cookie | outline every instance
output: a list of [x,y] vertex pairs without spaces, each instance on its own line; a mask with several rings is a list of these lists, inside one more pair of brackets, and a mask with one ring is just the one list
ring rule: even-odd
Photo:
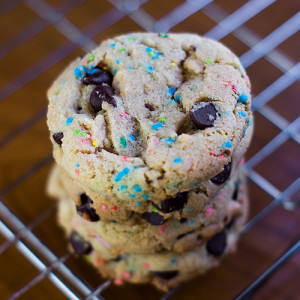
[[[95,209],[92,215],[110,219],[111,210],[105,213],[101,211],[102,204],[106,196],[113,204],[112,208],[117,207],[115,217],[118,222],[127,222],[133,212],[144,212],[145,219],[155,222],[162,222],[162,217],[149,215],[155,206],[162,214],[164,219],[176,215],[172,210],[182,209],[182,192],[205,193],[206,188],[214,187],[210,199],[229,180],[230,167],[237,165],[245,152],[251,139],[252,123],[250,84],[245,72],[236,56],[220,43],[192,34],[171,34],[162,36],[154,33],[135,33],[117,37],[104,42],[91,53],[73,62],[54,83],[49,92],[48,124],[54,149],[55,160],[78,185],[93,202],[88,199],[82,199],[82,212],[88,207]],[[172,198],[179,199],[174,206],[170,206],[167,201]],[[188,217],[187,209],[183,209],[184,215],[177,214],[178,218]],[[118,210],[121,206],[125,208],[123,214]]]
[[[62,187],[58,172],[55,171],[56,182],[52,182],[52,190],[56,197],[60,199],[59,208],[60,219],[68,218],[72,228],[82,236],[94,238],[101,243],[98,243],[99,251],[103,253],[107,250],[114,255],[120,255],[127,252],[134,253],[147,253],[157,251],[163,251],[167,250],[177,252],[181,252],[193,249],[203,244],[218,232],[232,220],[242,214],[242,204],[234,198],[245,183],[244,175],[239,176],[238,182],[229,182],[216,196],[203,206],[202,212],[189,218],[173,219],[169,219],[157,225],[152,225],[147,221],[141,222],[134,225],[126,225],[113,222],[110,223],[101,221],[94,222],[88,221],[81,217],[81,211],[78,212],[73,201]],[[95,212],[85,211],[89,216]],[[159,215],[156,212],[152,215]]]
[[[209,269],[217,265],[222,257],[227,253],[231,252],[235,249],[240,230],[245,222],[248,210],[248,197],[245,183],[242,180],[233,194],[233,200],[240,204],[241,210],[240,214],[231,216],[231,219],[227,219],[225,225],[216,232],[207,240],[195,249],[179,253],[173,250],[169,251],[165,250],[153,253],[146,253],[140,254],[128,252],[114,256],[108,247],[103,247],[103,239],[91,236],[82,230],[83,224],[77,226],[73,221],[73,214],[68,206],[72,201],[64,199],[60,200],[59,213],[59,220],[69,237],[72,250],[79,255],[86,253],[87,260],[93,264],[104,277],[115,278],[117,283],[124,281],[135,283],[145,283],[149,282],[153,284],[158,288],[165,291],[187,280],[205,272]],[[127,247],[131,246],[131,241],[127,243]],[[80,239],[83,245],[77,244]],[[188,238],[184,243],[189,243]],[[189,218],[183,222],[189,222]]]

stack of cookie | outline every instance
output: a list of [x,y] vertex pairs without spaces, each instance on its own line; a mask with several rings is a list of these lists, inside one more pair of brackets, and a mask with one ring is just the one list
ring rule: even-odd
[[239,231],[246,218],[248,202],[242,164],[242,158],[249,144],[253,130],[251,107],[250,84],[247,76],[237,57],[220,43],[191,34],[166,34],[134,33],[105,41],[91,53],[75,61],[60,75],[48,92],[49,102],[48,123],[54,148],[54,157],[58,165],[52,173],[48,187],[49,193],[59,199],[59,221],[68,234],[69,241],[75,253],[85,255],[99,270],[102,275],[114,278],[116,283],[127,281],[139,283],[150,282],[161,289],[166,290],[216,265],[224,254],[234,250]]

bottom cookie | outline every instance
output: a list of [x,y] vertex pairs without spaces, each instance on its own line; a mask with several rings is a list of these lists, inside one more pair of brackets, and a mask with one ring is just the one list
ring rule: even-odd
[[[91,262],[99,271],[103,277],[115,278],[116,283],[125,281],[135,283],[151,283],[159,289],[166,291],[187,280],[205,272],[218,264],[223,255],[233,251],[235,249],[240,230],[245,222],[248,209],[248,199],[245,180],[243,179],[239,187],[239,191],[236,199],[241,205],[242,211],[240,215],[234,218],[221,230],[212,237],[204,244],[193,250],[180,253],[177,252],[164,250],[159,252],[140,254],[124,253],[109,259],[107,257],[107,253],[102,252],[98,246],[96,245],[97,241],[89,236],[82,236],[78,233],[69,218],[62,217],[61,213],[59,221],[66,230],[69,236],[69,241],[75,253],[82,255],[86,255],[87,260]],[[60,213],[63,206],[60,204]]]

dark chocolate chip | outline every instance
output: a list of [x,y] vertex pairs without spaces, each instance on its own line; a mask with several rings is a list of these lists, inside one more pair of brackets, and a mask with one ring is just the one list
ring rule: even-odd
[[212,182],[218,185],[223,183],[229,178],[231,171],[231,162],[227,163],[229,164],[224,165],[224,170],[212,178],[211,179]]
[[180,221],[180,223],[183,223],[187,222],[188,219],[186,218],[181,218]]
[[99,215],[97,214],[95,209],[90,206],[93,202],[86,194],[82,194],[80,195],[81,201],[81,205],[77,205],[76,207],[77,211],[78,212],[83,214],[86,213],[88,214],[91,221],[94,222],[99,221],[100,219]]
[[163,216],[155,212],[144,212],[142,215],[144,219],[152,225],[161,225],[166,221]]
[[69,238],[69,241],[76,254],[81,255],[85,254],[86,255],[90,254],[93,249],[90,243],[84,240],[84,238],[79,235],[76,231],[72,231],[72,232]]
[[194,230],[183,234],[178,235],[176,238],[178,240],[182,238],[187,235],[192,234],[190,233],[194,233]]
[[219,256],[223,254],[226,247],[227,242],[226,241],[226,234],[225,230],[222,230],[222,231],[216,234],[207,242],[206,247],[207,251],[211,254],[215,256]]
[[99,67],[96,67],[90,71],[84,76],[82,80],[83,84],[87,85],[92,84],[97,85],[101,85],[104,83],[110,85],[112,84],[112,81],[113,77],[108,71],[104,70]]
[[165,213],[169,213],[169,212],[181,210],[184,206],[187,201],[187,192],[182,192],[184,193],[177,193],[176,197],[167,199],[161,202],[160,206],[152,202],[155,207],[161,211]]
[[[190,113],[191,118],[194,123],[198,129],[204,129],[208,127],[212,127],[214,122],[216,119],[218,111],[217,111],[215,107],[212,103],[208,103],[206,106],[201,107],[197,109],[192,109]],[[198,104],[197,102],[194,106]]]
[[171,279],[177,276],[179,272],[178,270],[172,270],[170,271],[151,271],[151,275],[152,273],[153,275],[162,279],[167,280]]
[[117,262],[121,261],[123,258],[123,256],[121,255],[117,256],[116,258],[110,259],[110,261]]
[[237,218],[235,215],[234,218],[233,216],[231,220],[226,226],[226,228],[231,229],[229,228],[233,228],[232,227],[235,223]]
[[54,141],[59,145],[62,145],[62,139],[64,135],[63,132],[56,132],[58,133],[54,133],[52,137],[53,137]]
[[102,108],[102,103],[105,101],[114,106],[115,108],[117,105],[115,100],[113,97],[114,93],[112,88],[108,86],[97,86],[92,92],[90,96],[90,106],[92,110],[96,113],[100,111]]
[[152,105],[151,105],[147,103],[146,102],[145,107],[151,111],[154,111],[155,110]]

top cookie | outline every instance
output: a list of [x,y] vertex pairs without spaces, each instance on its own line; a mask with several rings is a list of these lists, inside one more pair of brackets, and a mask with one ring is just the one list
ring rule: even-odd
[[[54,83],[48,92],[49,103],[48,122],[54,147],[54,156],[58,164],[64,167],[71,176],[89,189],[106,196],[114,196],[120,199],[140,202],[151,200],[158,203],[181,192],[194,190],[203,182],[213,179],[217,185],[221,183],[215,177],[229,164],[251,121],[251,105],[250,84],[245,72],[238,59],[234,54],[220,43],[192,34],[172,34],[134,33],[105,41],[91,53],[71,64]],[[241,158],[249,144],[250,138],[246,143],[239,156]]]

